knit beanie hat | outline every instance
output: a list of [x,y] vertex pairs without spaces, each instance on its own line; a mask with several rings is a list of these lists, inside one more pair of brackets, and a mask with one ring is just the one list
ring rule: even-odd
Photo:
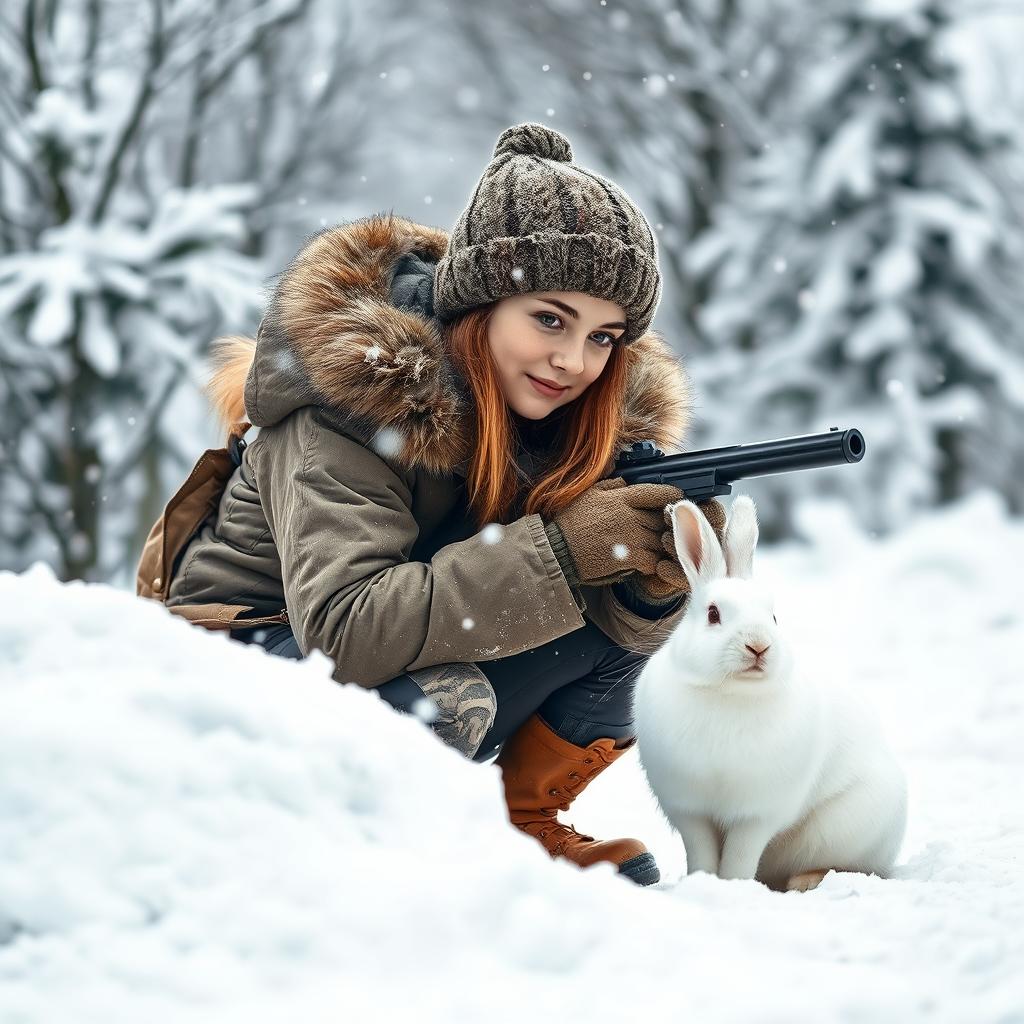
[[652,321],[662,294],[656,238],[647,220],[625,192],[607,178],[573,164],[570,144],[564,136],[543,124],[528,122],[507,128],[498,138],[492,158],[450,234],[447,250],[435,268],[434,291],[435,315],[446,322],[477,306],[503,297],[543,290],[576,291],[612,301],[624,308],[627,327],[619,343],[628,344],[640,338]]

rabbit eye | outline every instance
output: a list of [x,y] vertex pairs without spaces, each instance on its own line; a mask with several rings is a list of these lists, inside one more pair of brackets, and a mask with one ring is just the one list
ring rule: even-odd
[[773,620],[777,625],[777,618],[773,613]]
[[708,608],[708,624],[716,624],[720,623],[720,614],[717,605],[711,604]]

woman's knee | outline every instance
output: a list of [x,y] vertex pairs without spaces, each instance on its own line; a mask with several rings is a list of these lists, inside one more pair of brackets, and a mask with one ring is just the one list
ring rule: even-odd
[[[398,710],[409,712],[422,717],[443,742],[470,758],[475,755],[483,739],[494,723],[497,712],[497,699],[494,688],[484,673],[473,663],[445,663],[408,672],[377,687],[381,697]],[[425,700],[431,702],[422,708],[417,703]]]

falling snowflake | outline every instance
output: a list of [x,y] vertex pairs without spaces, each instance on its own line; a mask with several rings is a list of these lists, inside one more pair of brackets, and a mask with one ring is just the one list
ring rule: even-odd
[[439,710],[435,702],[428,697],[424,696],[415,700],[410,706],[410,710],[415,717],[424,722],[429,724],[437,719],[439,715]]
[[648,94],[653,97],[659,97],[664,95],[667,90],[667,83],[664,77],[658,74],[649,77],[646,82],[646,90]]
[[385,426],[376,432],[371,441],[371,445],[376,452],[385,457],[392,457],[397,455],[401,449],[404,442],[402,434],[393,427]]
[[462,86],[456,91],[455,98],[457,106],[462,110],[475,110],[480,106],[481,98],[479,90],[471,86]]
[[494,523],[488,523],[482,530],[480,536],[482,541],[487,544],[497,544],[502,538],[504,533],[504,529],[500,524]]
[[290,349],[282,348],[275,351],[271,358],[275,369],[283,373],[287,373],[293,371],[296,365],[296,357]]
[[616,559],[623,560],[628,556],[629,552],[627,545],[620,543],[616,543],[612,548],[613,555]]

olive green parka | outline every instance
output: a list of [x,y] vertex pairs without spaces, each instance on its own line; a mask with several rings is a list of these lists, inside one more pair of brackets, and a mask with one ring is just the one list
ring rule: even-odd
[[[388,213],[346,223],[313,235],[279,277],[255,340],[235,339],[226,346],[227,398],[260,431],[246,447],[215,508],[181,553],[169,579],[158,581],[169,610],[210,628],[240,628],[253,616],[290,623],[301,651],[321,650],[335,663],[335,679],[372,688],[408,670],[450,662],[478,662],[507,657],[556,639],[592,621],[619,645],[650,654],[682,615],[682,607],[659,620],[644,617],[620,602],[613,587],[569,586],[538,513],[476,531],[468,512],[464,481],[475,433],[471,394],[449,358],[432,305],[433,268],[447,246],[447,233]],[[650,330],[626,349],[630,372],[618,449],[651,438],[666,452],[679,452],[691,417],[693,387],[680,361],[657,333]]]

